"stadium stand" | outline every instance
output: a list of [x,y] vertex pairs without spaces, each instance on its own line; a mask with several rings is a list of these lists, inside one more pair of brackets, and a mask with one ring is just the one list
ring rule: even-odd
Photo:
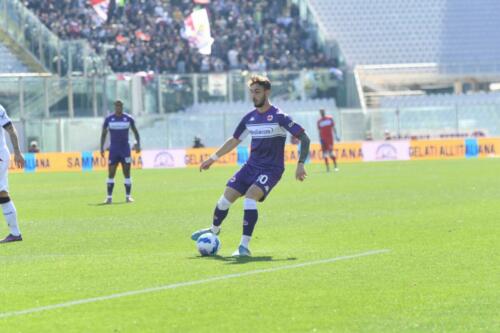
[[[397,0],[309,0],[310,6],[326,39],[337,41],[347,61],[352,64],[391,64],[414,63],[436,63],[445,65],[470,64],[484,64],[497,62],[500,51],[500,37],[497,33],[500,29],[500,21],[496,18],[500,8],[500,2],[495,0],[480,0],[474,1],[458,0],[454,1],[438,0],[401,1]],[[451,71],[460,67],[448,66]]]
[[116,1],[111,1],[106,22],[100,23],[96,21],[96,14],[92,7],[85,2],[74,0],[50,0],[43,2],[36,0],[25,0],[26,6],[36,13],[43,23],[62,39],[87,39],[98,52],[106,52],[108,61],[114,71],[123,72],[153,71],[160,73],[218,72],[233,69],[260,71],[279,69],[295,69],[337,66],[336,59],[327,56],[320,50],[316,41],[314,27],[307,25],[300,20],[298,7],[285,0],[263,1],[256,5],[249,1],[243,0],[213,1],[205,6],[210,14],[212,35],[215,39],[210,56],[202,56],[194,49],[189,47],[187,40],[181,37],[185,17],[190,14],[196,5],[191,1],[164,1],[156,0],[138,1],[134,0],[126,1],[123,6],[118,6]]

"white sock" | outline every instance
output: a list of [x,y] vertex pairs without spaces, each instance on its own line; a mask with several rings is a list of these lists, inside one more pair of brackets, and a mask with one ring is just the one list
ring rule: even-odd
[[3,204],[1,204],[3,212],[5,218],[11,234],[15,236],[19,236],[20,232],[17,221],[17,211],[12,201]]
[[240,244],[241,245],[248,249],[249,247],[249,243],[252,237],[250,236],[242,235],[242,236]]
[[212,225],[211,227],[211,231],[215,234],[216,234],[220,231],[221,227],[219,226]]
[[223,210],[228,210],[230,207],[232,203],[227,199],[226,199],[224,195],[222,195],[217,203],[217,205],[218,209]]

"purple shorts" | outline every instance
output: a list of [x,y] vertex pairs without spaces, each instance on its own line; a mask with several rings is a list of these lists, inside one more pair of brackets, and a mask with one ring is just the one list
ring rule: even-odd
[[130,150],[126,151],[116,151],[110,150],[108,164],[110,165],[114,165],[119,163],[126,164],[130,164],[132,160],[131,159],[131,152]]
[[234,189],[243,195],[247,192],[251,185],[256,185],[264,192],[264,196],[259,201],[263,202],[273,188],[279,181],[283,173],[283,170],[275,170],[259,168],[245,164],[239,171],[235,173],[233,177],[228,181],[226,185]]

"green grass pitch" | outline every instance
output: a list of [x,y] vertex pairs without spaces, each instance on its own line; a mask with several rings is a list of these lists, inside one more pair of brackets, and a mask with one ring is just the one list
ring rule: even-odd
[[[201,258],[189,237],[192,231],[210,225],[213,209],[235,167],[215,168],[200,174],[197,169],[133,171],[134,204],[123,204],[124,192],[121,175],[117,176],[113,206],[99,206],[105,195],[106,173],[10,174],[11,193],[18,210],[24,241],[0,246],[0,332],[381,332],[500,332],[500,160],[431,161],[340,165],[340,173],[325,173],[323,165],[308,165],[309,178],[303,184],[294,180],[294,167],[290,165],[279,184],[264,203],[259,205],[259,219],[251,245],[254,257],[248,260],[235,260],[229,257],[239,243],[241,233],[242,201],[232,206],[220,236],[222,247],[217,258]],[[169,285],[173,288],[33,312],[29,309]],[[326,263],[281,270],[258,271],[328,259],[388,248],[390,252]],[[246,272],[253,274],[191,285],[186,283]],[[2,220],[1,237],[8,233]]]

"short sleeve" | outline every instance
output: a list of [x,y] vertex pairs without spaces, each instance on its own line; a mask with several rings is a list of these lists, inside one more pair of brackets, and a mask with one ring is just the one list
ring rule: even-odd
[[2,105],[0,105],[0,126],[2,126],[2,127],[12,122],[8,115],[6,111]]
[[279,118],[279,122],[280,126],[287,130],[291,134],[296,137],[300,135],[304,130],[299,124],[295,123],[291,117],[287,114],[285,113],[281,113]]
[[246,117],[247,119],[246,115],[240,122],[234,132],[233,135],[234,138],[242,141],[245,139],[248,134],[248,130],[246,128]]
[[129,119],[131,126],[135,126],[135,119],[133,117],[129,116]]

